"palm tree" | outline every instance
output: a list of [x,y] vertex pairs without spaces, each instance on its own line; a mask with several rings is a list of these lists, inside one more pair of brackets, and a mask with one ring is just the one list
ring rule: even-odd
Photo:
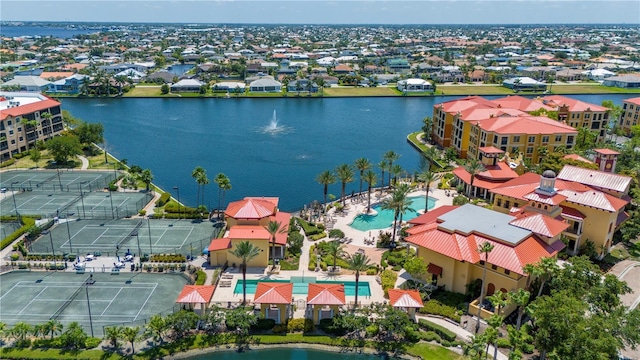
[[370,162],[367,158],[361,157],[363,158],[358,158],[355,162],[355,167],[359,172],[360,179],[360,183],[359,194],[362,194],[362,190],[363,176],[365,171],[369,170],[372,166]]
[[509,294],[509,300],[513,303],[518,306],[518,314],[516,326],[516,329],[519,330],[521,326],[521,323],[525,308],[529,301],[530,296],[529,292],[523,289],[518,289],[517,291]]
[[25,340],[27,335],[31,332],[31,325],[28,324],[24,322],[17,322],[10,331],[11,336],[15,339],[19,341],[23,341]]
[[389,165],[387,161],[386,160],[382,160],[378,165],[378,166],[381,171],[381,189],[384,188],[385,171],[387,170]]
[[417,176],[419,180],[424,182],[426,187],[426,191],[425,206],[424,212],[427,213],[428,211],[429,196],[430,186],[431,184],[439,179],[439,175],[433,172],[432,172],[427,168]]
[[347,205],[346,204],[346,200],[345,193],[346,184],[352,182],[354,174],[353,169],[349,164],[342,164],[336,168],[336,173],[341,182],[341,194],[343,206]]
[[230,251],[230,254],[242,260],[241,269],[242,267],[243,285],[243,305],[246,304],[246,268],[247,263],[260,254],[260,249],[256,247],[248,241],[244,241],[237,244],[235,248]]
[[151,184],[153,180],[153,176],[150,169],[144,169],[140,174],[140,179],[146,186],[146,191],[148,192],[150,189],[150,184]]
[[410,207],[412,200],[407,199],[407,194],[411,187],[407,184],[402,184],[394,190],[390,197],[383,200],[382,205],[382,209],[394,211],[394,217],[393,228],[392,241],[395,243],[396,234],[398,221],[401,212],[408,211],[414,211]]
[[122,327],[118,326],[113,326],[109,327],[105,327],[105,332],[104,336],[106,340],[108,340],[112,348],[116,349],[119,347],[118,340],[122,337],[123,329]]
[[[415,209],[411,208],[413,201],[407,196],[411,189],[411,185],[402,183],[404,184],[400,184],[394,193],[397,192],[396,199],[398,210],[399,220],[399,224],[402,224],[402,220],[404,212],[415,212]],[[395,234],[393,239],[395,240]],[[393,232],[395,233],[395,228]]]
[[431,169],[432,165],[433,162],[440,157],[440,153],[438,149],[434,146],[431,146],[426,149],[423,153],[423,154],[429,161],[429,168],[427,169]]
[[324,201],[323,212],[325,212],[327,207],[327,200],[328,186],[336,182],[336,178],[334,174],[330,171],[329,170],[325,170],[316,177],[316,181],[322,185],[323,185],[323,195]]
[[340,241],[335,240],[328,243],[327,251],[328,253],[329,254],[333,256],[333,270],[334,272],[336,268],[337,258],[342,256],[344,253],[344,245],[339,242]]
[[198,202],[200,198],[200,193],[201,185],[199,179],[205,171],[205,169],[200,166],[196,166],[198,167],[195,167],[191,174],[192,178],[196,181],[197,185],[196,207],[197,208],[199,204],[198,203]]
[[395,165],[394,165],[390,168],[389,173],[390,176],[393,175],[393,182],[394,186],[397,186],[397,179],[399,175],[403,172],[401,165],[397,164]]
[[479,330],[481,316],[482,304],[485,294],[485,285],[487,268],[488,256],[490,252],[494,249],[494,245],[488,242],[484,242],[477,250],[480,255],[484,254],[483,275],[481,285],[481,292],[479,300],[477,304],[478,308],[477,320],[476,325],[476,334]]
[[355,294],[354,311],[358,304],[358,294],[359,280],[360,272],[368,270],[370,259],[364,254],[360,253],[356,253],[352,255],[347,259],[349,266],[355,273],[355,287],[356,289]]
[[51,339],[53,339],[55,335],[62,332],[63,328],[63,326],[61,322],[55,319],[50,319],[50,320],[46,322],[46,333],[49,334]]
[[471,191],[473,187],[474,179],[477,174],[485,170],[484,166],[479,160],[475,158],[471,158],[464,166],[465,170],[471,175],[469,189],[468,187],[468,192],[467,196],[471,199]]
[[46,335],[46,324],[37,324],[33,326],[32,331],[33,336],[38,337]]
[[167,323],[164,317],[158,314],[151,316],[149,321],[146,325],[145,333],[153,338],[154,344],[158,342],[163,343],[163,336],[167,328]]
[[[401,156],[392,150],[390,150],[383,155],[383,159],[386,160],[389,165],[388,168],[391,169],[393,168],[393,164],[395,160],[396,162],[400,157]],[[391,173],[389,173],[389,184],[391,184]]]
[[368,184],[367,188],[368,196],[367,209],[367,213],[369,213],[371,208],[371,193],[372,185],[376,183],[377,183],[377,175],[372,170],[368,170],[364,175],[364,179],[367,183]]
[[273,263],[272,264],[272,271],[275,267],[275,250],[276,234],[282,234],[286,232],[286,228],[282,226],[282,222],[273,221],[269,221],[265,227],[264,225],[264,229],[267,230],[270,235],[271,239],[271,255]]
[[537,294],[537,298],[541,296],[546,282],[555,274],[556,274],[559,269],[559,267],[556,262],[555,258],[550,257],[546,257],[541,259],[535,266],[539,269],[539,276],[541,280],[540,287]]
[[130,342],[132,351],[132,354],[135,353],[134,343],[139,339],[140,326],[135,326],[137,327],[124,327],[122,330],[122,335],[125,340]]
[[226,175],[222,173],[218,173],[215,178],[214,181],[219,186],[218,201],[218,213],[220,218],[221,211],[221,207],[224,201],[224,196],[225,192],[231,189],[231,185],[230,180]]

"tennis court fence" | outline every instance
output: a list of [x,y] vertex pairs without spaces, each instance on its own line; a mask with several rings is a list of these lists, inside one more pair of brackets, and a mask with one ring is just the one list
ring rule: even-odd
[[[118,322],[110,324],[103,325],[102,330],[103,328],[103,334],[106,333],[106,328],[111,327],[124,326],[129,327],[133,327],[138,326],[143,327],[149,322],[151,318],[138,319],[134,321],[126,322]],[[166,309],[153,315],[160,315],[162,318],[180,311],[181,309],[181,304],[175,304],[170,308]]]
[[87,281],[89,281],[89,277],[87,277],[83,282],[74,292],[56,311],[50,318],[51,319],[58,319],[59,317],[64,311],[74,300],[82,290],[84,288],[87,286]]

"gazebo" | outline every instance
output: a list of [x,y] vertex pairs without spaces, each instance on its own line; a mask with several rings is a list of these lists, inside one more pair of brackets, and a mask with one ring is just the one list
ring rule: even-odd
[[391,306],[399,309],[404,311],[408,314],[411,319],[415,320],[416,309],[422,308],[424,305],[419,291],[415,290],[389,289],[388,292],[389,297]]
[[216,286],[208,285],[185,285],[183,288],[175,303],[188,305],[189,309],[196,311],[195,310],[195,305],[200,303],[200,315],[204,315],[206,309],[212,298]]
[[308,289],[307,304],[312,306],[312,318],[315,324],[319,324],[320,320],[324,319],[331,318],[337,313],[342,306],[346,304],[345,295],[344,284],[324,284],[308,283]]
[[289,316],[293,294],[293,283],[273,282],[258,282],[254,297],[254,303],[261,305],[261,312],[266,319],[272,319],[276,321],[276,324],[285,323]]

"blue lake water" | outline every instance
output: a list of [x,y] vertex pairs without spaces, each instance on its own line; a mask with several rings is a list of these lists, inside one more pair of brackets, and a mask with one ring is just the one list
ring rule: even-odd
[[[382,209],[382,205],[376,205],[371,208],[376,211],[377,215],[371,215],[361,214],[355,217],[353,221],[349,226],[357,230],[366,231],[382,229],[392,227],[394,218],[394,210]],[[409,197],[412,203],[409,207],[415,211],[407,211],[403,213],[402,221],[408,221],[420,215],[419,211],[425,209],[425,196]],[[428,208],[431,209],[435,206],[436,199],[429,197],[429,204]]]
[[282,348],[280,349],[250,350],[245,352],[239,353],[235,351],[224,351],[190,357],[185,359],[192,360],[209,360],[213,359],[220,360],[247,360],[251,359],[276,360],[324,360],[328,358],[339,360],[366,360],[381,359],[381,357],[373,355],[347,354],[348,353],[331,352],[308,349],[290,349]]
[[[119,158],[126,158],[129,163],[152,169],[155,183],[166,190],[179,186],[181,201],[192,206],[196,203],[197,185],[190,174],[196,166],[203,166],[212,180],[219,171],[230,177],[232,187],[224,200],[231,201],[248,196],[280,196],[280,209],[287,211],[297,210],[314,200],[322,200],[323,187],[314,180],[323,170],[332,170],[342,163],[352,163],[359,157],[366,157],[374,164],[379,163],[383,154],[391,149],[402,155],[397,163],[410,172],[414,172],[424,165],[424,160],[406,141],[406,135],[421,128],[423,117],[432,115],[434,103],[453,100],[457,97],[392,97],[388,98],[352,98],[286,99],[260,98],[226,99],[196,98],[168,99],[150,98],[88,99],[64,99],[61,106],[86,122],[100,122],[104,124],[108,150]],[[620,105],[622,100],[632,95],[583,95],[574,97],[597,104],[609,99]],[[217,185],[212,182],[205,190],[205,205],[217,206]],[[347,185],[347,192],[360,189],[357,174],[354,182]],[[329,186],[329,192],[339,197],[340,183]],[[270,129],[275,110],[277,122],[276,132]],[[373,167],[380,177],[379,169]]]

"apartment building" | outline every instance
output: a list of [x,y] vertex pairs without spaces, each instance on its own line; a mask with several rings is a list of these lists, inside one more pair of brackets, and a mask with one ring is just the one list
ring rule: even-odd
[[16,154],[27,151],[35,145],[37,140],[46,141],[64,130],[60,103],[42,94],[27,92],[0,92],[0,160],[4,161],[10,159]]
[[619,119],[618,123],[626,135],[630,135],[631,131],[631,127],[639,124],[640,110],[640,96],[639,97],[623,100],[622,112]]

